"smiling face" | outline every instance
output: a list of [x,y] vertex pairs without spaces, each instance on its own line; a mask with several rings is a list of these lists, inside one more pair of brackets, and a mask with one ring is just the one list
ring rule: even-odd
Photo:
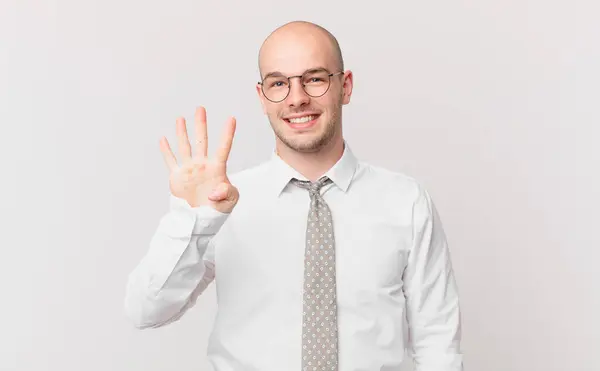
[[[352,73],[341,71],[341,61],[337,55],[335,45],[324,31],[312,25],[295,24],[282,27],[271,35],[264,44],[260,54],[260,70],[264,83],[256,86],[264,112],[267,115],[278,142],[278,147],[282,145],[299,152],[316,152],[335,139],[341,140],[341,127],[342,105],[349,103],[352,85]],[[330,72],[336,75],[329,77]]]

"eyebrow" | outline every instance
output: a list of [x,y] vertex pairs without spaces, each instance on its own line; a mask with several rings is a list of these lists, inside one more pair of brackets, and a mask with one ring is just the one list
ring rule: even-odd
[[[317,67],[311,68],[306,70],[301,74],[300,75],[311,72],[324,71],[329,71],[324,67],[319,66]],[[274,76],[286,76],[279,71],[274,71],[267,73],[263,78],[263,80],[269,77]]]

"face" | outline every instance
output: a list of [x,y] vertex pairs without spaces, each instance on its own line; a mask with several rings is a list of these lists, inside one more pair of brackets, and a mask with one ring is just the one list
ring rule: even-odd
[[[273,76],[262,86],[257,83],[257,89],[264,112],[267,116],[279,142],[291,149],[300,152],[316,152],[331,142],[341,130],[342,105],[349,103],[352,86],[352,75],[349,71],[344,73],[336,68],[337,64],[327,40],[320,40],[316,38],[297,38],[293,40],[276,40],[266,46],[261,58],[261,67],[262,77]],[[272,99],[277,93],[281,99],[289,86],[289,93],[281,102],[272,102],[268,97]],[[286,77],[304,75],[304,77],[293,77],[288,81]],[[326,82],[323,78],[329,79],[329,88]],[[327,77],[330,72],[337,75]],[[317,97],[310,95],[320,95],[326,89],[325,93]]]

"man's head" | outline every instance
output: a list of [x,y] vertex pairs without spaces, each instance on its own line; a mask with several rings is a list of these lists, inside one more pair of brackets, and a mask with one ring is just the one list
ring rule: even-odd
[[272,32],[262,45],[259,54],[259,68],[262,82],[256,85],[263,109],[269,120],[278,140],[287,147],[300,152],[316,152],[334,140],[342,140],[341,127],[342,105],[349,103],[352,90],[352,75],[350,71],[344,72],[343,58],[337,40],[325,29],[313,23],[296,21],[284,25]]

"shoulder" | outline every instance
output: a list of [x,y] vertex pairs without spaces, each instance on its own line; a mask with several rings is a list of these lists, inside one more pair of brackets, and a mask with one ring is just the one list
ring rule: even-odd
[[395,170],[379,165],[363,161],[358,161],[355,176],[356,183],[361,183],[372,191],[388,197],[399,197],[412,203],[417,202],[424,197],[429,199],[429,194],[423,183],[418,179],[410,174],[399,170]]
[[378,200],[382,200],[384,210],[390,213],[400,220],[404,220],[411,223],[416,228],[420,228],[435,220],[438,229],[441,225],[437,209],[430,192],[420,180],[413,176],[401,171],[393,170],[380,166],[361,162],[357,174],[361,172],[366,179],[363,183],[374,191]]

